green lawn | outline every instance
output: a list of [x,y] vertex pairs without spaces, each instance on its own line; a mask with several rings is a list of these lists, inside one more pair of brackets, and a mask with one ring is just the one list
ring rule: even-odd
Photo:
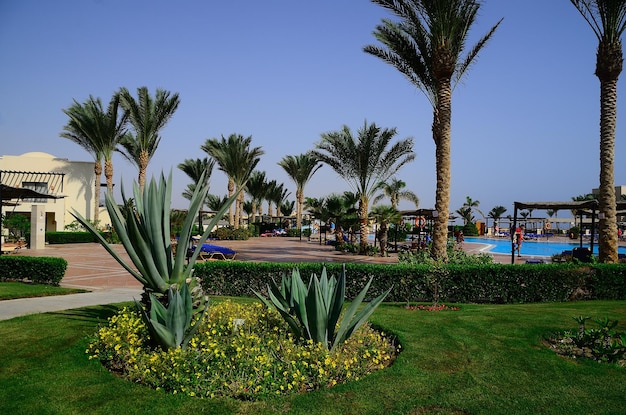
[[574,329],[578,326],[571,316],[586,315],[620,320],[619,330],[626,331],[626,301],[595,301],[590,302],[511,305],[462,305],[460,311],[431,312],[406,310],[397,305],[383,304],[371,318],[373,323],[398,335],[404,349],[393,366],[359,381],[311,393],[255,402],[243,402],[227,399],[208,400],[170,395],[127,382],[104,370],[98,362],[89,360],[85,354],[87,339],[117,308],[113,305],[17,318],[0,323],[0,414],[162,414],[183,413],[239,414],[575,414],[626,414],[626,369],[587,361],[564,359],[541,345],[542,338],[549,333],[566,328]]
[[73,289],[52,286],[44,284],[36,284],[17,282],[0,282],[0,300],[35,297],[70,294],[82,292],[86,292],[85,290]]

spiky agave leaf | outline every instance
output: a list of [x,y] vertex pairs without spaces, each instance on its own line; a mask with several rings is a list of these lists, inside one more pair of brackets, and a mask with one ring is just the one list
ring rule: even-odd
[[202,313],[193,326],[191,325],[193,314],[192,297],[187,284],[185,282],[180,290],[174,285],[168,289],[168,301],[169,303],[167,307],[160,303],[154,295],[150,294],[151,304],[149,315],[141,304],[137,300],[135,303],[147,327],[153,341],[155,343],[165,350],[172,348],[180,347],[185,348],[191,338],[195,333],[199,327],[199,323],[204,316],[208,309],[208,298],[206,301],[204,309]]
[[[199,253],[197,249],[187,263],[186,257],[194,221],[208,188],[207,186],[198,186],[191,199],[187,216],[183,225],[176,255],[172,259],[172,247],[169,235],[170,229],[169,217],[171,201],[171,190],[172,172],[166,180],[162,173],[158,185],[154,179],[150,181],[143,192],[135,182],[133,203],[129,203],[122,186],[123,205],[121,209],[115,202],[111,194],[107,194],[105,199],[111,222],[134,266],[133,268],[117,254],[97,230],[77,212],[72,213],[77,220],[90,231],[110,254],[149,291],[164,294],[172,283],[180,285],[191,276],[194,264]],[[238,193],[229,198],[211,221],[198,244],[204,243],[219,219],[226,211],[236,198]]]
[[324,344],[326,348],[335,348],[349,338],[356,329],[365,322],[390,291],[391,288],[368,304],[357,314],[359,308],[371,284],[371,279],[350,306],[342,319],[335,335],[335,331],[341,315],[345,298],[345,264],[338,279],[334,277],[328,278],[325,266],[320,278],[312,274],[308,286],[304,284],[297,269],[293,269],[291,277],[283,275],[280,289],[273,279],[268,286],[269,301],[256,291],[253,292],[268,306],[276,308],[288,324],[294,335],[320,343]]
[[357,310],[360,306],[372,282],[372,277],[363,289],[351,303],[343,317],[342,317],[340,325],[332,344],[331,351],[347,340],[357,328],[367,321],[369,317],[382,302],[389,293],[393,287],[391,287],[386,291],[368,303],[356,314]]

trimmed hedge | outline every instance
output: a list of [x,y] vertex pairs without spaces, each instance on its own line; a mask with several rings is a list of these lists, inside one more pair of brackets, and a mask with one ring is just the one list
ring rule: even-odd
[[[368,293],[368,299],[374,298],[393,285],[392,290],[386,300],[390,302],[414,302],[433,301],[434,293],[438,293],[438,301],[468,303],[508,303],[557,302],[575,299],[603,299],[626,300],[626,264],[603,264],[585,265],[563,264],[536,264],[508,265],[500,264],[447,266],[436,276],[428,265],[389,264],[362,264],[346,263],[346,298],[353,299],[372,276],[373,281]],[[252,289],[266,293],[268,281],[272,278],[278,283],[282,274],[291,272],[296,266],[305,280],[313,273],[319,276],[324,264],[329,275],[338,275],[341,271],[342,263],[263,263],[228,261],[210,261],[195,264],[194,275],[201,279],[203,287],[209,295],[232,296],[253,296]]]
[[89,232],[46,232],[45,235],[46,241],[50,244],[82,243],[88,243],[97,242],[96,238]]
[[18,281],[25,280],[40,284],[46,284],[58,286],[65,274],[67,266],[67,262],[64,258],[44,257],[12,256],[0,256],[0,281],[14,280]]

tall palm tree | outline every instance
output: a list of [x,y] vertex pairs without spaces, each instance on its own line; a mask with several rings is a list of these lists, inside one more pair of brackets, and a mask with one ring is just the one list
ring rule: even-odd
[[[205,143],[201,148],[216,160],[220,170],[224,172],[228,178],[228,191],[229,197],[244,187],[252,172],[260,160],[260,156],[264,154],[261,147],[250,148],[252,137],[250,136],[246,138],[239,134],[231,134],[227,139],[222,135],[220,140],[215,138],[207,139]],[[244,191],[241,191],[236,202],[235,211],[229,210],[229,222],[235,229],[239,228],[243,202],[245,197]]]
[[396,133],[396,129],[380,129],[374,122],[369,125],[365,122],[362,128],[357,131],[357,139],[345,124],[341,130],[322,134],[322,139],[316,144],[312,154],[322,162],[327,164],[352,187],[353,191],[359,195],[360,247],[360,252],[365,253],[367,249],[367,231],[369,203],[380,182],[385,182],[397,172],[401,167],[415,158],[412,138],[403,139],[388,147]]
[[621,37],[626,27],[626,0],[570,0],[591,27],[598,40],[598,46],[596,54],[596,67],[595,74],[600,82],[600,180],[598,200],[601,216],[599,222],[599,261],[609,263],[614,263],[618,261],[618,245],[616,199],[614,184],[614,152],[617,112],[616,108],[617,100],[617,82],[623,68],[623,54]]
[[[182,171],[192,180],[192,184],[188,184],[187,188],[183,193],[183,197],[184,197],[190,200],[197,186],[206,186],[208,195],[208,186],[215,163],[213,159],[206,157],[202,159],[198,158],[194,159],[185,159],[184,162],[178,164],[177,168]],[[199,228],[203,229],[202,223],[203,207],[205,203],[207,195],[203,195],[203,201],[198,212],[198,218]],[[202,178],[202,184],[200,182]]]
[[139,171],[138,178],[138,184],[142,190],[145,182],[147,167],[158,146],[161,138],[159,132],[168,122],[178,107],[180,101],[178,93],[172,94],[168,91],[157,89],[154,100],[150,95],[147,87],[139,87],[137,91],[138,99],[134,98],[126,88],[121,88],[119,92],[122,106],[127,115],[134,134],[127,134],[120,143],[122,148],[120,151],[129,161],[137,166]]
[[432,129],[436,150],[436,167],[437,173],[435,207],[438,214],[435,220],[431,255],[436,259],[447,261],[447,244],[450,195],[450,154],[452,99],[453,86],[457,84],[477,57],[479,52],[497,29],[499,22],[462,57],[470,28],[474,23],[481,4],[478,0],[371,0],[397,16],[401,20],[397,23],[389,19],[383,19],[381,24],[377,25],[374,36],[383,46],[368,45],[364,48],[365,52],[377,57],[394,67],[427,96],[433,108],[433,120]]
[[379,225],[377,237],[378,237],[380,250],[382,256],[387,256],[387,250],[388,230],[389,224],[394,224],[399,222],[402,216],[394,207],[387,205],[379,205],[374,207],[370,213],[370,215]]
[[399,201],[402,199],[407,200],[413,203],[417,209],[419,205],[419,199],[416,194],[409,190],[401,190],[406,187],[406,183],[403,181],[394,177],[388,182],[382,182],[378,184],[383,193],[375,197],[371,203],[375,204],[387,197],[390,199],[391,205],[394,209],[398,210]]
[[304,189],[306,184],[322,165],[316,157],[310,153],[311,152],[294,156],[290,155],[286,156],[280,161],[278,163],[296,184],[296,200],[297,204],[296,215],[296,228],[300,230],[302,222],[302,212],[304,201]]
[[78,144],[91,154],[94,159],[94,214],[93,219],[96,223],[99,219],[100,181],[102,173],[102,163],[104,159],[104,170],[108,192],[112,192],[113,184],[113,170],[112,155],[120,140],[126,133],[125,127],[126,117],[120,110],[120,98],[118,94],[114,94],[105,113],[100,98],[91,97],[82,104],[74,100],[74,104],[63,111],[70,119],[59,136],[66,138]]
[[256,170],[251,173],[249,180],[246,185],[246,193],[250,196],[251,200],[252,214],[252,222],[256,222],[256,216],[258,211],[258,207],[262,204],[262,202],[265,198],[267,191],[267,184],[266,175],[265,171],[260,171]]

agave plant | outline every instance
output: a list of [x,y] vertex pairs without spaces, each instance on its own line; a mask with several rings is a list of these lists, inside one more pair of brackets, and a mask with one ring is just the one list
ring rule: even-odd
[[326,348],[332,350],[347,340],[357,328],[363,324],[390,292],[391,288],[367,304],[357,312],[371,284],[372,278],[352,302],[339,322],[345,299],[345,264],[338,279],[334,277],[328,278],[325,266],[319,278],[313,273],[307,287],[303,281],[297,268],[293,268],[291,276],[282,275],[280,288],[273,279],[268,286],[269,300],[254,290],[255,295],[269,307],[277,309],[296,337],[324,344]]
[[[133,187],[134,199],[127,199],[122,188],[123,205],[118,206],[110,193],[105,196],[106,205],[112,224],[132,262],[134,267],[129,264],[116,253],[95,227],[74,210],[72,214],[83,226],[91,232],[108,252],[134,277],[144,285],[144,295],[142,300],[152,318],[146,320],[155,342],[166,348],[171,347],[170,337],[162,334],[164,329],[171,332],[177,346],[185,346],[184,337],[179,334],[187,332],[193,319],[205,311],[208,301],[196,279],[192,277],[193,266],[201,250],[195,250],[187,262],[193,224],[208,189],[208,184],[197,186],[191,198],[189,208],[181,230],[178,246],[174,253],[170,236],[170,213],[172,186],[172,175],[170,171],[167,181],[162,173],[158,184],[153,177],[142,192],[136,182]],[[220,208],[197,243],[202,245],[217,222],[228,209],[238,195],[234,195]],[[181,317],[181,304],[192,304],[191,319]]]
[[141,303],[135,301],[137,307],[147,327],[153,342],[165,350],[178,347],[185,348],[190,339],[195,333],[200,325],[199,323],[202,319],[209,308],[204,306],[200,316],[195,325],[191,325],[193,317],[193,310],[192,297],[187,284],[182,284],[180,291],[175,284],[169,287],[167,296],[169,303],[167,307],[160,303],[154,295],[150,293],[151,307],[149,313],[144,309]]
[[[189,249],[193,224],[208,189],[207,185],[197,187],[192,196],[186,218],[180,231],[180,236],[175,254],[173,252],[170,234],[170,224],[171,186],[172,176],[171,171],[167,179],[162,174],[159,183],[152,179],[142,192],[135,182],[133,203],[129,203],[122,186],[123,205],[118,206],[110,193],[106,193],[105,202],[112,224],[131,260],[134,268],[118,255],[96,229],[76,211],[71,214],[87,229],[92,233],[103,246],[130,274],[143,284],[146,290],[164,295],[172,284],[180,285],[192,276],[193,266],[200,250],[195,251],[187,263],[186,257]],[[235,199],[235,195],[228,199],[208,225],[207,229],[198,241],[198,245],[203,245],[212,229]]]

